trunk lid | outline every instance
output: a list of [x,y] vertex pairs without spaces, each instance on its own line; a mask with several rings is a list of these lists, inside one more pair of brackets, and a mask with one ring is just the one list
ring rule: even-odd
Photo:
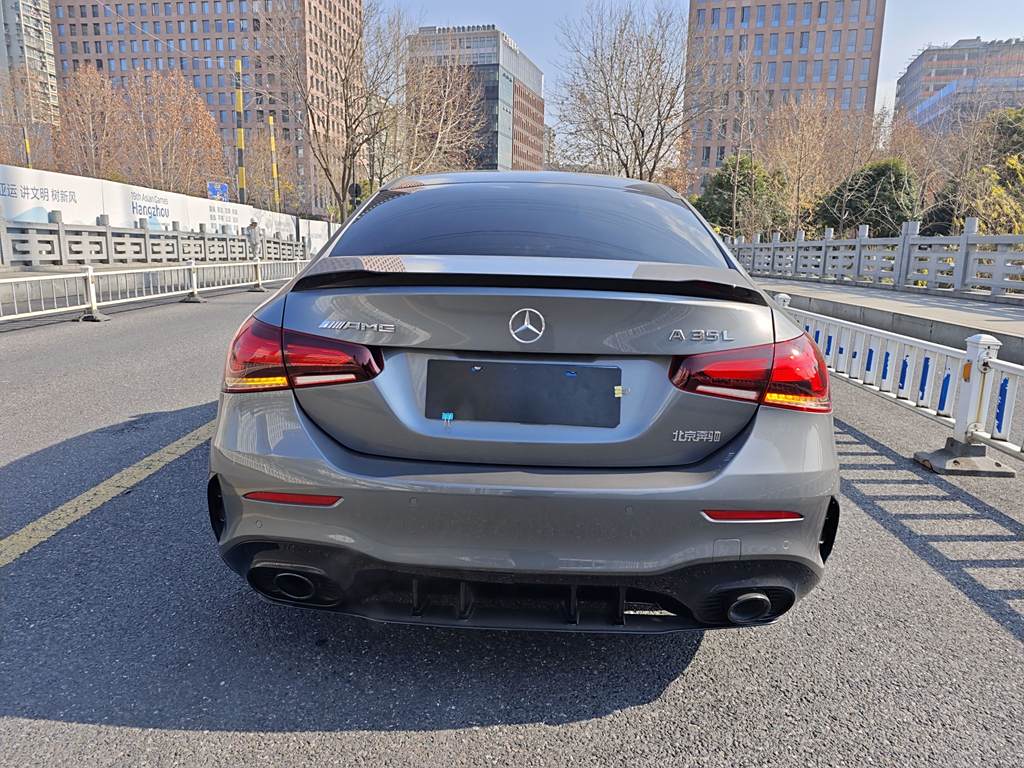
[[760,293],[737,271],[671,264],[579,259],[414,256],[408,257],[322,258],[301,276],[287,296],[283,323],[288,329],[379,348],[384,370],[371,381],[295,390],[300,405],[319,427],[350,449],[376,455],[437,461],[539,466],[634,467],[682,465],[699,461],[734,438],[752,418],[757,404],[682,392],[668,380],[672,357],[773,343],[773,314]]

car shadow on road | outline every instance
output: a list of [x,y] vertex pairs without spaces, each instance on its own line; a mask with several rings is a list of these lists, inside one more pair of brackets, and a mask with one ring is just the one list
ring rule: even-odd
[[0,466],[0,537],[6,536],[120,471],[213,419],[216,414],[217,402],[212,402],[171,411],[161,411],[134,415],[121,422],[72,437]]
[[206,451],[202,446],[160,470],[126,494],[118,496],[3,569],[3,642],[0,646],[0,716],[164,729],[290,732],[353,730],[431,730],[504,724],[567,723],[592,719],[657,700],[689,666],[702,643],[703,633],[639,636],[463,631],[374,624],[345,616],[271,605],[255,595],[217,556],[205,509]]

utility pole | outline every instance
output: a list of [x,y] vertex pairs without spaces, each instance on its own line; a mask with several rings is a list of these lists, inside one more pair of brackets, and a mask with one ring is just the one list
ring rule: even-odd
[[25,156],[26,168],[32,169],[31,147],[27,127],[23,125],[22,128],[23,147]]
[[271,160],[271,168],[273,187],[273,193],[274,207],[275,211],[280,212],[281,208],[281,198],[278,165],[277,163],[276,140],[273,114],[268,116]]
[[244,160],[245,144],[243,121],[244,107],[242,85],[242,61],[238,57],[235,62],[234,80],[235,96],[236,149],[237,185],[237,193],[238,203],[246,204],[246,177]]

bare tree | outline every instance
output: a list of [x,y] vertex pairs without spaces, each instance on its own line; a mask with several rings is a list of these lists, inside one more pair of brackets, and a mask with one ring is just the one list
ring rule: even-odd
[[[251,205],[268,210],[274,210],[274,189],[269,126],[265,123],[251,130],[246,145],[245,159],[247,183],[247,202]],[[281,210],[287,212],[298,212],[302,210],[302,202],[299,198],[297,163],[294,145],[282,142],[279,132],[276,143],[276,151],[278,171],[278,181],[281,197]]]
[[[397,57],[393,46],[400,35],[394,19],[383,8],[379,0],[370,0],[364,4],[355,29],[335,40],[330,50],[307,50],[307,44],[317,46],[318,42],[307,43],[301,29],[302,20],[286,3],[279,3],[261,16],[262,63],[265,69],[280,79],[281,91],[290,95],[291,101],[285,105],[304,128],[296,130],[312,160],[316,178],[312,183],[322,182],[328,190],[332,208],[342,215],[348,212],[348,187],[360,177],[357,168],[381,122],[374,117],[393,101],[393,90],[400,81],[397,71]],[[316,58],[317,66],[310,67],[311,55]]]
[[433,61],[411,55],[404,69],[404,83],[399,100],[399,117],[400,156],[404,165],[404,172],[412,174],[446,170],[457,170],[472,167],[483,142],[481,133],[486,124],[480,101],[481,86],[475,81],[471,69],[460,61],[453,39],[449,44],[449,53]]
[[402,9],[394,9],[391,28],[397,30],[407,29],[395,43],[394,51],[399,63],[394,69],[400,81],[388,90],[392,95],[391,100],[371,115],[368,129],[370,177],[377,186],[396,176],[472,168],[482,146],[486,118],[481,108],[480,85],[474,77],[472,69],[463,60],[455,35],[434,37],[428,46],[413,36],[411,25],[405,25]]
[[602,0],[590,0],[581,17],[561,22],[559,39],[568,56],[556,99],[560,116],[559,133],[566,151],[576,164],[647,180],[655,178],[664,163],[679,165],[680,142],[710,107],[706,98],[687,98],[687,73],[700,71],[699,53],[687,50],[687,13],[681,5],[662,0],[649,3],[641,0],[607,3]]
[[98,178],[124,181],[126,170],[126,148],[122,133],[127,107],[122,94],[115,90],[109,79],[92,67],[82,67],[73,74],[61,91],[61,113],[55,141],[60,159],[60,169],[68,173]]
[[786,183],[786,205],[792,231],[805,228],[813,205],[829,191],[864,165],[880,155],[880,124],[871,113],[857,113],[840,109],[821,94],[776,105],[764,118],[764,123],[757,142],[757,153],[765,166],[782,173]]
[[126,178],[134,183],[159,189],[190,194],[204,194],[207,179],[224,177],[224,166],[219,135],[214,121],[198,92],[177,71],[155,75],[136,70],[126,81],[123,92],[125,106],[123,138],[123,163]]

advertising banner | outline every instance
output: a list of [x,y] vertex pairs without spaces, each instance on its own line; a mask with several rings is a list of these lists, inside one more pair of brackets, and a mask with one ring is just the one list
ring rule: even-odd
[[9,220],[36,223],[46,223],[49,210],[60,210],[68,222],[95,225],[97,215],[102,212],[102,180],[34,170],[0,164],[0,216]]
[[197,231],[202,223],[210,231],[220,231],[224,225],[238,233],[254,219],[267,236],[296,237],[296,218],[290,215],[261,210],[247,205],[208,199],[85,177],[4,165],[0,165],[0,217],[9,221],[31,223],[47,223],[49,211],[60,211],[65,224],[96,225],[98,215],[107,214],[111,226],[129,228],[138,226],[138,219],[146,219],[151,229],[171,229],[173,222],[178,222],[182,230]]

